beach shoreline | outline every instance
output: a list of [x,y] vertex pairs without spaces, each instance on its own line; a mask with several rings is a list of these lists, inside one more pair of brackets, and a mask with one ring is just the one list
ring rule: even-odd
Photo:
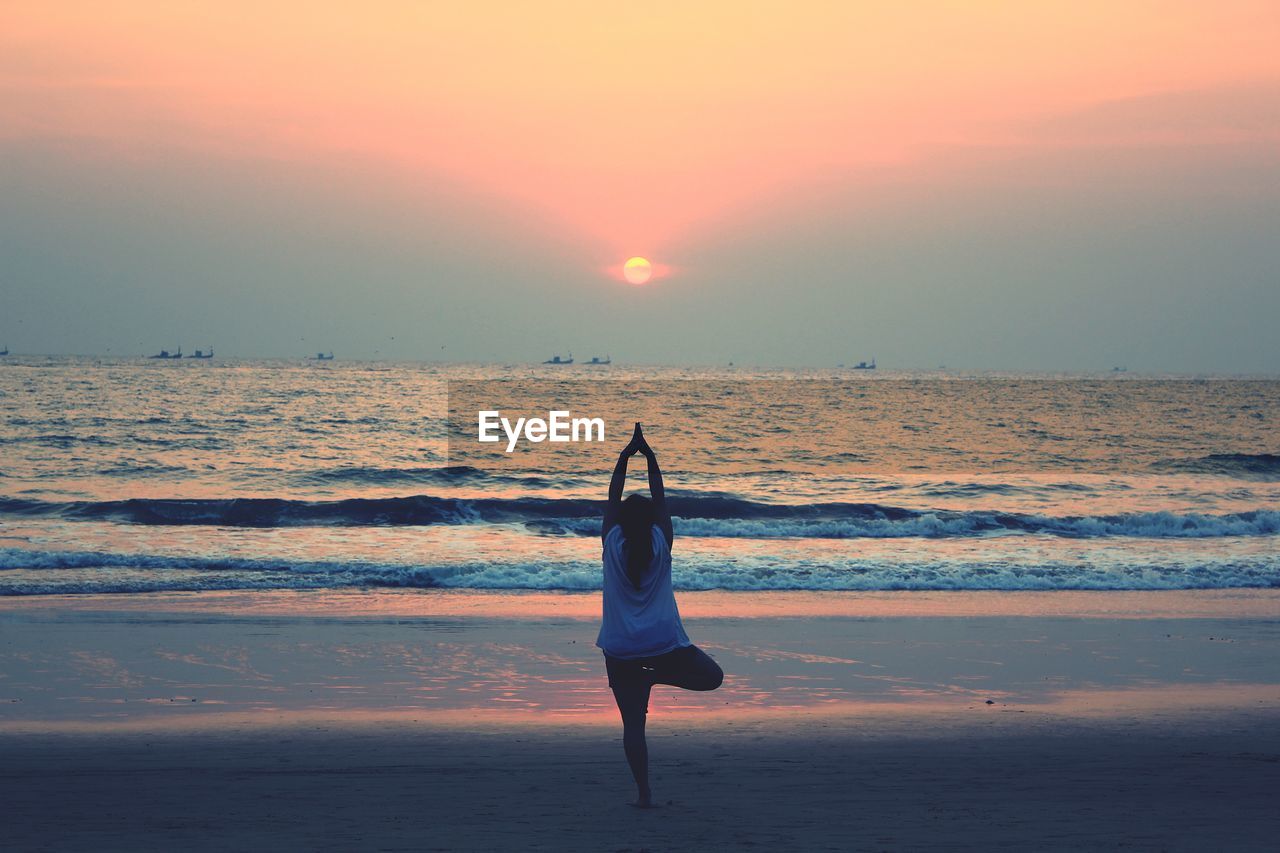
[[[839,590],[680,590],[680,612],[690,618],[723,619],[842,617],[848,618],[1009,616],[1081,618],[1195,618],[1280,619],[1280,588],[1231,588],[1162,590]],[[202,612],[232,616],[383,617],[470,617],[529,620],[566,619],[591,622],[600,618],[600,590],[438,589],[367,587],[349,588],[173,591],[96,594],[86,593],[0,597],[0,616],[99,612],[138,613]]]
[[651,700],[649,738],[659,811],[645,815],[625,806],[633,793],[595,635],[599,594],[398,590],[282,591],[0,598],[0,795],[20,820],[7,829],[14,850],[253,849],[424,849],[691,850],[768,845],[803,850],[988,849],[1266,849],[1280,829],[1270,798],[1280,780],[1280,596],[1277,591],[970,593],[684,593],[680,601],[691,636],[725,667],[725,686],[707,695],[658,687]]
[[[317,719],[488,718],[507,722],[616,720],[596,639],[599,594],[380,590],[272,591],[0,598],[0,663],[0,730],[73,730],[78,727],[211,725],[215,719]],[[1280,651],[1280,590],[1216,590],[1203,592],[891,593],[684,593],[680,606],[691,635],[727,672],[725,686],[710,695],[664,690],[654,695],[652,714],[737,717],[802,712],[866,714],[897,707],[908,713],[962,709],[989,702],[1003,707],[1091,714],[1090,697],[1108,695],[1112,704],[1154,709],[1249,707],[1255,699],[1280,701],[1280,675],[1273,663]]]

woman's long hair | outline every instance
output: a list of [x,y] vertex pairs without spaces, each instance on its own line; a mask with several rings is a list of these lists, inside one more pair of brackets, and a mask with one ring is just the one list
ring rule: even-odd
[[632,494],[624,500],[621,506],[620,519],[626,556],[626,572],[633,585],[639,589],[653,557],[652,527],[654,523],[652,503],[648,498],[638,494]]

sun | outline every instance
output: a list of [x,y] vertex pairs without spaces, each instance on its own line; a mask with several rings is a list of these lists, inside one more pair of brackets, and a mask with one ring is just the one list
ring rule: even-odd
[[643,257],[632,257],[624,264],[623,273],[626,281],[635,285],[642,285],[649,281],[653,272],[651,263]]

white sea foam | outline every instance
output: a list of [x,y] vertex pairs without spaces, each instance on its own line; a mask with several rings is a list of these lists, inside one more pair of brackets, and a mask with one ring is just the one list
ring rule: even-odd
[[[481,589],[594,590],[600,587],[600,568],[596,561],[570,560],[551,563],[484,561],[431,566],[357,561],[303,561],[203,558],[150,554],[28,550],[7,547],[0,554],[0,594],[19,595],[84,592],[104,593],[167,590],[306,588],[368,586]],[[1093,561],[975,560],[811,559],[779,560],[739,556],[729,560],[706,554],[683,554],[673,576],[680,590],[1027,590],[1092,589],[1139,590],[1280,587],[1280,559],[1273,555],[1214,559],[1203,554],[1165,559],[1159,565],[1100,553]]]
[[[1091,517],[1061,517],[983,512],[924,512],[903,518],[867,517],[840,519],[766,518],[675,518],[672,523],[680,536],[743,538],[861,538],[950,537],[1028,533],[1076,537],[1209,538],[1231,536],[1267,536],[1280,534],[1280,511],[1262,510],[1220,515],[1193,513],[1152,512]],[[555,522],[574,532],[591,533],[599,531],[598,519],[562,519]]]

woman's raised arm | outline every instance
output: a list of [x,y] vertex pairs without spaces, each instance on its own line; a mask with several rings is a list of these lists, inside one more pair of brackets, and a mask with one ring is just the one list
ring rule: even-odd
[[672,521],[665,500],[665,492],[663,480],[659,465],[654,452],[640,432],[640,425],[636,424],[636,435],[639,439],[638,451],[645,456],[647,461],[649,486],[653,508],[654,521],[663,532],[669,547],[673,544],[674,536]]
[[642,439],[640,431],[640,424],[637,422],[631,439],[625,448],[621,451],[612,476],[609,488],[608,499],[601,530],[601,539],[605,537],[611,528],[619,523],[622,494],[625,487],[627,467],[630,456],[638,452],[639,444]]

